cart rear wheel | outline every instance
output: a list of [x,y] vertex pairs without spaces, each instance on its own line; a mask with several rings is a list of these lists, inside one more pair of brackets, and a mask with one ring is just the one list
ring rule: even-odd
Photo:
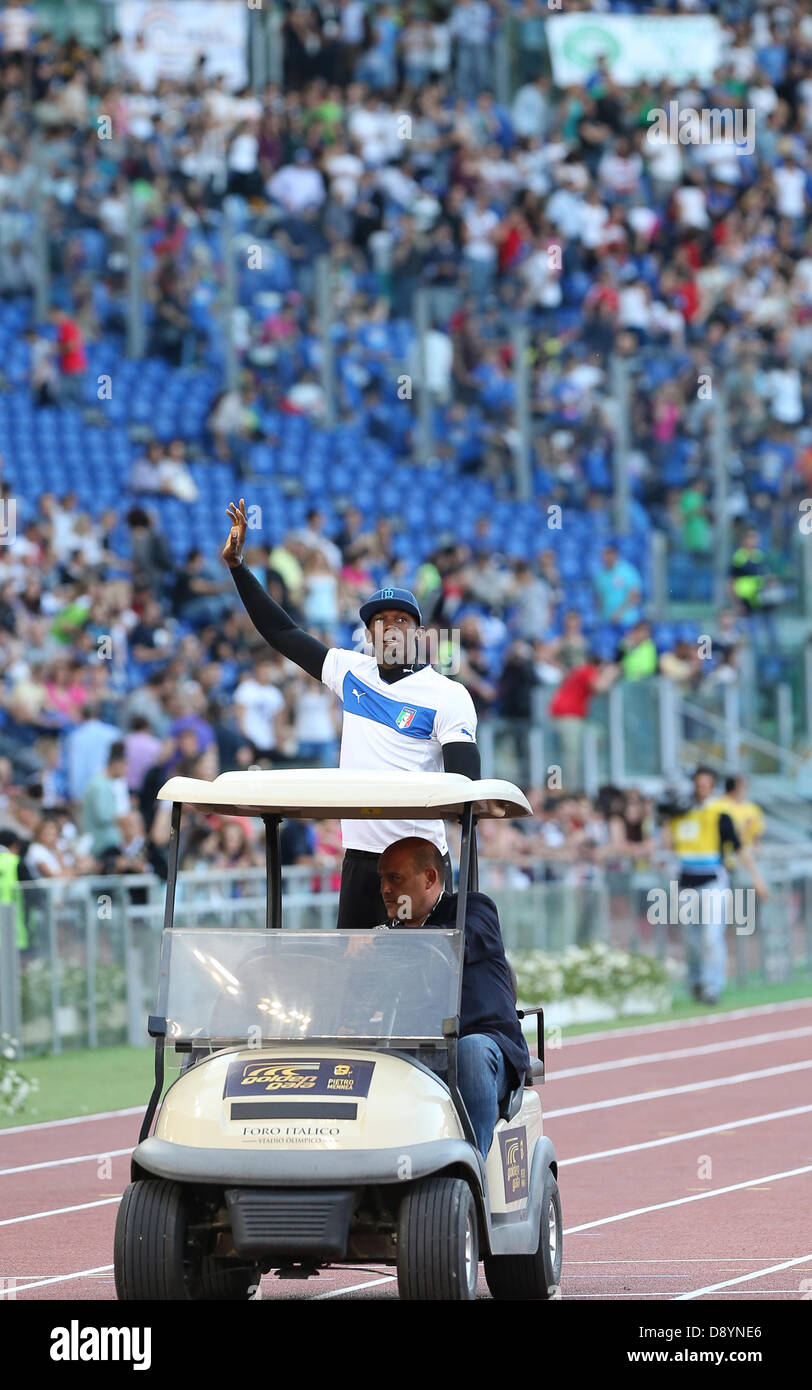
[[233,1261],[207,1255],[203,1257],[197,1268],[194,1281],[195,1297],[207,1301],[248,1301],[250,1291],[259,1285],[261,1273],[258,1267],[240,1265]]
[[187,1255],[187,1215],[182,1187],[178,1184],[155,1179],[132,1182],[124,1192],[117,1216],[114,1250],[114,1266],[117,1297],[121,1301],[184,1301],[191,1299],[190,1284],[191,1267]]
[[538,1248],[534,1254],[491,1256],[485,1257],[484,1264],[487,1285],[495,1300],[550,1300],[558,1294],[562,1263],[562,1219],[559,1189],[553,1172],[548,1169],[545,1177],[541,1204]]
[[478,1269],[478,1233],[476,1209],[470,1188],[462,1178],[434,1177],[417,1184],[409,1190],[402,1201],[399,1214],[397,1270],[399,1297],[408,1300],[470,1301],[476,1297]]

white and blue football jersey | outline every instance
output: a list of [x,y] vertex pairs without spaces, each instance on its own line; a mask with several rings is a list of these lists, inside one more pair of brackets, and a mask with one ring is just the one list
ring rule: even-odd
[[[390,684],[381,679],[375,656],[334,647],[326,655],[321,680],[341,700],[344,714],[339,765],[344,769],[443,772],[443,744],[476,739],[476,714],[471,696],[464,687],[427,666]],[[343,847],[379,853],[395,841],[414,834],[430,839],[445,853],[447,844],[443,821],[342,820]]]

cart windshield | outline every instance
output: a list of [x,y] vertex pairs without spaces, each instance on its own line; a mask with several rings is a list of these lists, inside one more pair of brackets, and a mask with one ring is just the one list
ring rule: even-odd
[[457,1014],[462,934],[455,930],[418,929],[312,932],[253,929],[176,928],[163,933],[159,1011],[167,1020],[167,1040],[181,1042],[200,1041],[257,1046],[264,1042],[300,1039],[443,1040],[443,1021]]

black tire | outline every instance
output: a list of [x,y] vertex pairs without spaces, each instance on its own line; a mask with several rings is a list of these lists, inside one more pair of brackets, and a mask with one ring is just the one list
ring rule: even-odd
[[129,1184],[123,1195],[117,1217],[114,1247],[114,1264],[116,1291],[119,1301],[186,1301],[192,1298],[190,1283],[191,1268],[187,1258],[187,1216],[182,1188],[179,1184],[155,1179],[145,1179]]
[[432,1177],[414,1185],[403,1198],[399,1211],[397,1273],[399,1297],[405,1300],[471,1301],[476,1297],[478,1266],[478,1233],[476,1208],[471,1190],[463,1179],[450,1177]]
[[531,1255],[515,1255],[487,1256],[484,1261],[485,1275],[488,1287],[495,1300],[549,1300],[559,1295],[563,1248],[562,1216],[559,1189],[552,1171],[548,1169],[545,1177],[541,1202],[539,1244],[536,1252]]
[[188,1239],[189,1207],[182,1185],[155,1179],[132,1182],[124,1193],[117,1217],[114,1253],[116,1291],[119,1301],[248,1301],[250,1288],[259,1284],[261,1273],[258,1267],[199,1253]]
[[195,1298],[206,1301],[249,1301],[249,1291],[259,1285],[261,1273],[258,1267],[241,1265],[232,1260],[228,1260],[207,1255],[202,1258],[195,1273],[194,1280]]

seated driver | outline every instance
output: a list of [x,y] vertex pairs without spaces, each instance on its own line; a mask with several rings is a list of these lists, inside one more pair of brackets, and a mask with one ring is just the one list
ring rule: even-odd
[[[531,1060],[516,1011],[511,977],[505,953],[496,906],[490,898],[476,891],[467,895],[458,1062],[458,1086],[475,1132],[478,1149],[487,1158],[501,1100],[522,1081]],[[444,891],[445,863],[437,846],[425,838],[410,837],[394,842],[379,856],[378,873],[390,928],[455,928],[458,896]]]

